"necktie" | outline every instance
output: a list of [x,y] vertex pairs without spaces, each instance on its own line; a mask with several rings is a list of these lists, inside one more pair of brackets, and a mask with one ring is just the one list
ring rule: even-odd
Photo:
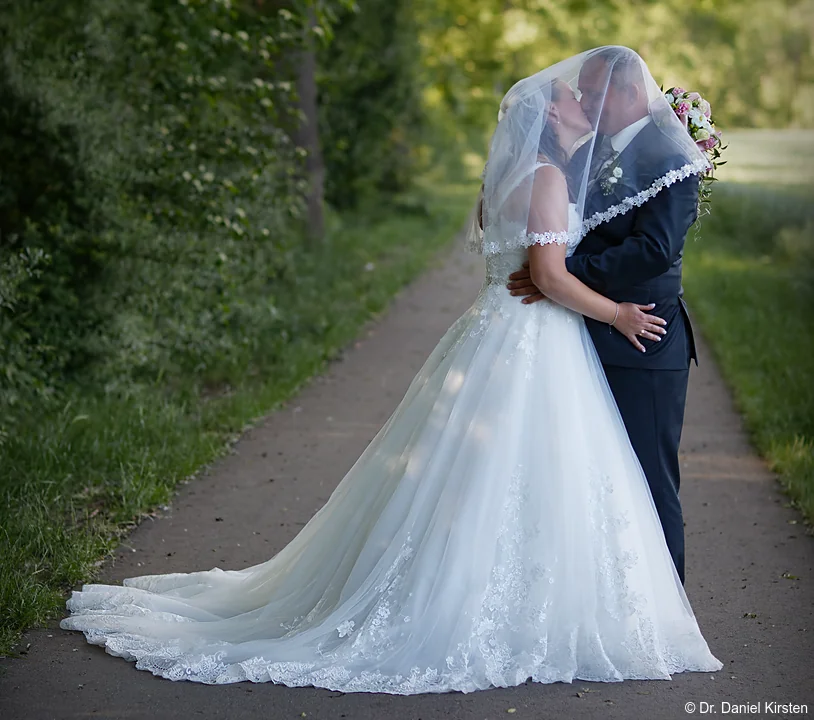
[[614,150],[612,145],[608,136],[604,136],[591,161],[589,180],[587,186],[587,196],[591,196],[596,190],[603,170],[615,160],[619,153]]
[[599,175],[604,168],[615,159],[618,154],[614,149],[608,136],[604,136],[599,147],[596,151],[592,160],[590,173],[591,183],[595,183]]

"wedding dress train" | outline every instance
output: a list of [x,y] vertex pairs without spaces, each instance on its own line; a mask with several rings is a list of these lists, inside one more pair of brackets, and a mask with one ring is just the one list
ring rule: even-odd
[[401,403],[322,508],[286,547],[266,562],[239,571],[216,568],[207,571],[133,577],[120,586],[89,584],[72,594],[62,628],[83,631],[89,641],[164,678],[219,684],[246,681],[398,694],[476,690],[539,681],[666,679],[680,671],[715,671],[723,667],[707,647],[670,557],[645,477],[630,444],[582,316],[547,300],[526,306],[506,291],[507,276],[527,257],[525,247],[487,257],[487,277],[474,304],[451,326],[415,377]]

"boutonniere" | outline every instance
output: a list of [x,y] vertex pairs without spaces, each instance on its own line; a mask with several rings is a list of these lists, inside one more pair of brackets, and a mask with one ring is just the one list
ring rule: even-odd
[[619,164],[618,157],[604,169],[600,175],[600,186],[604,195],[608,195],[612,193],[615,187],[621,180],[623,176],[623,171]]

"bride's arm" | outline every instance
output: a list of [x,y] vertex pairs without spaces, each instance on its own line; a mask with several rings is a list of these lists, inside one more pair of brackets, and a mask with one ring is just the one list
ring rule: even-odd
[[[653,307],[628,303],[618,304],[589,288],[566,269],[566,245],[551,241],[530,246],[528,250],[530,276],[533,283],[546,297],[587,317],[613,325],[621,332],[640,350],[645,350],[635,336],[639,335],[654,340],[660,340],[665,331],[661,326],[667,323],[662,319],[642,312]],[[528,231],[532,233],[554,233],[568,229],[568,192],[565,177],[556,167],[544,166],[536,171],[532,192]]]

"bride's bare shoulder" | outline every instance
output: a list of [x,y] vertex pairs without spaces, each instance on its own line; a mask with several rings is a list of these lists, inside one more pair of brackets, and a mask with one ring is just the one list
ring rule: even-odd
[[567,183],[565,174],[561,168],[552,162],[541,160],[534,174],[534,184],[542,188],[549,187],[558,189],[567,188]]

